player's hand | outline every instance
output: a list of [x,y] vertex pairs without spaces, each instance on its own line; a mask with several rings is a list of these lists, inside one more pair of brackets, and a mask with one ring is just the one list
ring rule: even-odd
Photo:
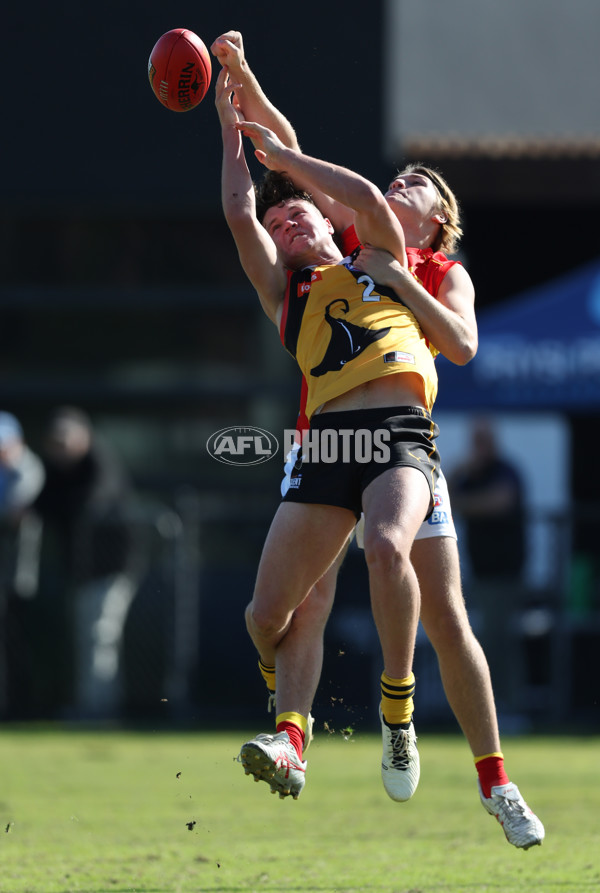
[[353,262],[354,267],[369,276],[376,282],[389,287],[393,287],[407,271],[388,251],[367,246],[363,246],[357,258]]
[[237,86],[232,80],[228,68],[225,67],[220,70],[216,83],[215,90],[215,103],[219,116],[222,125],[228,125],[235,126],[241,120],[241,116],[234,102],[234,92]]
[[250,138],[255,148],[255,156],[264,166],[270,169],[277,169],[280,153],[285,150],[285,146],[274,132],[263,126],[256,123],[241,120],[236,125],[237,129],[241,131],[244,135]]
[[245,61],[242,36],[240,32],[232,30],[223,34],[212,43],[210,50],[222,66],[227,66],[233,74],[241,70]]

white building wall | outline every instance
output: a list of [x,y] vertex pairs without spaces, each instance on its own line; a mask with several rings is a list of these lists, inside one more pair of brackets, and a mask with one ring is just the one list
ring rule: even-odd
[[413,146],[426,148],[443,144],[446,149],[478,151],[488,154],[571,150],[600,153],[600,0],[464,0],[387,0],[384,25],[386,110],[384,139],[388,157],[393,161]]

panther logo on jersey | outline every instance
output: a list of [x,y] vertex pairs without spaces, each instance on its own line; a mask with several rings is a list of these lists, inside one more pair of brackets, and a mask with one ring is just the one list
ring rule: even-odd
[[319,364],[311,369],[311,375],[318,377],[332,371],[337,371],[350,361],[361,354],[369,345],[386,336],[390,331],[390,327],[376,330],[352,324],[340,317],[334,317],[330,312],[331,308],[338,304],[342,305],[342,313],[347,314],[349,310],[349,302],[345,299],[335,299],[328,304],[325,309],[325,319],[331,329],[330,340],[324,356]]

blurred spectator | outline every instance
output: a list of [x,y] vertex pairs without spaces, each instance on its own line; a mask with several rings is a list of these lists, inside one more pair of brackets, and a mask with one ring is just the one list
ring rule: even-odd
[[0,412],[0,518],[4,524],[18,524],[25,510],[28,509],[39,493],[44,483],[44,467],[39,457],[32,452],[25,442],[22,428],[15,416],[7,412]]
[[479,419],[473,426],[470,453],[465,462],[455,469],[448,479],[453,509],[464,522],[465,545],[472,572],[472,579],[466,587],[468,607],[477,613],[474,619],[480,641],[487,655],[500,714],[519,714],[521,705],[521,689],[524,682],[522,644],[518,635],[519,610],[524,607],[522,576],[526,555],[523,482],[517,469],[500,453],[492,425],[487,419]]
[[[43,435],[42,452],[46,473],[45,484],[36,502],[36,507],[43,521],[45,550],[51,557],[48,566],[53,566],[55,598],[60,601],[63,589],[68,595],[63,617],[66,629],[56,633],[58,639],[71,632],[74,652],[73,690],[64,692],[63,697],[72,699],[73,714],[80,718],[106,718],[118,713],[121,697],[120,660],[124,627],[139,581],[138,553],[131,511],[132,489],[128,475],[115,453],[95,434],[89,417],[79,408],[61,407],[53,414]],[[63,675],[70,675],[68,665],[63,667]]]
[[0,709],[6,713],[15,699],[23,664],[27,662],[28,643],[24,630],[28,605],[23,602],[36,593],[38,583],[41,525],[31,506],[43,486],[45,476],[42,461],[26,444],[21,425],[14,415],[0,411]]

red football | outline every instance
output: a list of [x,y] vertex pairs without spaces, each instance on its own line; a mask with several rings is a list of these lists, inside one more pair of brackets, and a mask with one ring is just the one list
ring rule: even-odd
[[153,48],[148,61],[148,77],[154,93],[160,102],[168,109],[178,112],[188,111],[196,107],[204,98],[210,85],[212,70],[210,55],[203,41],[193,32],[187,29],[180,28],[171,30],[162,35]]

